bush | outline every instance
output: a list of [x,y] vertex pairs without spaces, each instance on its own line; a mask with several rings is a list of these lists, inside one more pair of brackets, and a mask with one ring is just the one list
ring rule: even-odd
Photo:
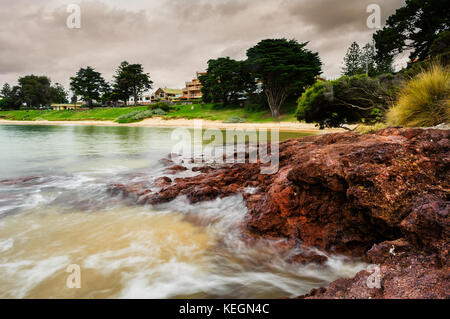
[[148,106],[148,110],[154,110],[158,109],[162,110],[166,112],[170,112],[172,108],[171,107],[169,104],[162,102],[157,102]]
[[138,122],[143,120],[147,118],[150,118],[154,116],[162,116],[167,115],[167,112],[161,109],[153,109],[155,110],[136,111],[123,115],[116,119],[116,122],[121,123],[129,123]]
[[435,63],[429,69],[425,70],[407,82],[400,92],[398,101],[395,106],[391,108],[387,114],[387,122],[389,125],[410,127],[428,127],[450,122],[450,73],[448,68]]
[[238,116],[232,116],[232,117],[225,121],[223,122],[226,123],[245,123],[246,121],[246,120]]
[[384,75],[377,78],[371,78],[365,75],[358,75],[349,77],[345,76],[333,81],[321,81],[317,82],[303,93],[299,99],[296,114],[298,120],[313,123],[318,123],[321,129],[328,127],[342,127],[344,124],[360,122],[372,124],[383,121],[385,112],[394,100],[397,91],[395,83],[397,79],[391,75]]

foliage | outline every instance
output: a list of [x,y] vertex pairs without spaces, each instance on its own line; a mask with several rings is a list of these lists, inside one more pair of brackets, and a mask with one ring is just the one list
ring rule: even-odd
[[354,41],[348,49],[345,57],[344,58],[344,63],[343,74],[349,76],[356,75],[364,73],[364,69],[361,62],[361,49],[359,45],[355,42]]
[[448,53],[450,50],[450,31],[444,31],[439,34],[436,39],[431,45],[429,53],[431,57],[437,57],[442,54]]
[[262,83],[262,89],[267,99],[273,117],[278,119],[280,114],[280,108],[288,97],[293,93],[298,94],[302,92],[305,87],[314,83],[316,78],[321,72],[321,62],[317,53],[313,53],[305,48],[308,43],[299,43],[295,40],[277,39],[268,39],[262,41],[247,51],[247,62],[254,77]]
[[56,103],[61,104],[68,103],[68,93],[61,84],[57,83],[54,84],[56,85],[51,86],[50,91],[50,102],[52,103]]
[[150,118],[156,115],[157,116],[161,116],[168,115],[166,114],[168,113],[161,109],[153,109],[155,110],[134,111],[130,113],[126,114],[123,115],[116,119],[116,122],[121,123],[127,123],[138,122],[143,120],[147,118]]
[[368,43],[362,48],[354,41],[349,48],[345,57],[344,58],[344,62],[343,75],[351,76],[361,74],[366,74],[373,77],[381,74],[393,72],[392,59],[388,59],[383,61],[376,61],[376,52],[373,44]]
[[20,89],[17,85],[11,88],[9,84],[5,83],[0,92],[1,96],[3,97],[0,101],[0,109],[18,109],[21,107],[22,103],[22,99]]
[[238,116],[233,116],[228,119],[229,120],[224,121],[224,123],[245,123],[246,121],[246,120]]
[[149,73],[144,73],[143,65],[139,64],[130,64],[124,60],[119,66],[114,77],[113,91],[116,98],[126,102],[131,95],[134,99],[134,104],[136,107],[139,96],[144,92],[152,88],[153,83],[150,79]]
[[373,37],[376,43],[377,55],[377,60],[380,61],[395,57],[399,53],[411,51],[410,58],[412,61],[416,58],[423,60],[428,56],[431,45],[439,33],[444,31],[449,30],[450,12],[448,4],[448,0],[406,0],[406,4],[389,17],[384,28],[376,32]]
[[371,78],[365,75],[359,75],[350,77],[344,76],[339,79],[332,81],[319,81],[305,91],[298,101],[298,105],[296,116],[299,121],[313,122],[317,122],[321,129],[328,127],[340,127],[347,123],[353,123],[360,122],[372,124],[383,120],[384,113],[393,102],[395,98],[396,92],[395,78],[391,76],[381,76],[377,78]]
[[212,59],[208,61],[208,67],[206,75],[199,76],[199,79],[202,84],[202,100],[207,103],[222,103],[225,105],[236,104],[240,97],[244,96],[255,90],[255,83],[246,65],[243,61],[237,61],[228,57],[224,58]]
[[148,110],[154,110],[159,109],[165,111],[166,113],[170,112],[172,108],[169,104],[162,102],[157,102],[148,106]]
[[99,72],[96,72],[92,67],[88,66],[87,68],[82,68],[77,72],[75,77],[71,77],[70,85],[71,89],[77,96],[81,96],[83,100],[87,103],[89,107],[92,107],[94,101],[100,101],[102,94],[108,91],[108,85]]
[[50,84],[51,82],[49,78],[45,76],[28,75],[18,79],[19,88],[20,92],[20,96],[23,102],[27,104],[27,107],[38,107],[43,106],[51,102],[51,88]]
[[425,70],[407,82],[400,92],[398,101],[395,106],[391,108],[387,114],[387,121],[389,125],[412,127],[421,127],[434,126],[443,123],[450,123],[450,75],[449,68],[441,66],[437,64],[433,64],[428,70]]

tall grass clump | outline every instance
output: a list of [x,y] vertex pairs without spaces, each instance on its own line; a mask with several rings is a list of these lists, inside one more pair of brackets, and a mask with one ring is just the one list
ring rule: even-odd
[[450,76],[449,67],[445,67],[439,64],[435,63],[428,68],[406,82],[404,87],[400,90],[398,101],[387,113],[387,123],[394,126],[413,127],[428,127],[450,122]]

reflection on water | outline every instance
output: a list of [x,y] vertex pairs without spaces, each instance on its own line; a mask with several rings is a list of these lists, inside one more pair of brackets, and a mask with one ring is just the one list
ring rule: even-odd
[[[219,298],[273,298],[295,296],[308,292],[312,288],[322,286],[339,277],[351,276],[363,268],[365,264],[332,255],[325,266],[311,265],[306,266],[292,265],[287,260],[299,250],[283,248],[277,242],[263,241],[250,246],[241,240],[238,226],[247,211],[241,195],[192,205],[183,196],[170,203],[154,207],[137,207],[121,198],[111,198],[106,192],[107,185],[114,183],[144,182],[151,185],[152,181],[165,174],[160,159],[169,153],[172,145],[170,139],[171,129],[163,128],[64,126],[0,126],[0,180],[21,176],[38,176],[29,181],[11,185],[0,184],[0,298]],[[81,268],[81,289],[70,289],[66,287],[67,274],[66,267],[77,263]]]

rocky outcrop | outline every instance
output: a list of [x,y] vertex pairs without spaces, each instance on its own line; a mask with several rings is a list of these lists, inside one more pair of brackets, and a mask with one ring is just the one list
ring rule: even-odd
[[[368,262],[380,265],[381,288],[368,288],[367,281],[370,273],[362,272],[352,279],[341,279],[331,284],[328,289],[318,289],[303,297],[312,298],[403,298],[409,297],[442,298],[450,297],[448,249],[449,245],[449,218],[448,214],[450,181],[449,167],[450,161],[450,130],[395,129],[391,128],[373,134],[361,135],[350,133],[331,134],[290,140],[280,143],[280,169],[275,175],[260,175],[260,164],[240,164],[211,168],[197,169],[202,173],[194,177],[176,179],[158,192],[144,194],[142,190],[136,192],[140,204],[155,204],[172,200],[179,195],[186,195],[192,203],[242,193],[247,203],[248,213],[244,227],[247,235],[268,238],[285,238],[301,242],[305,246],[316,247],[329,252],[364,257]],[[311,256],[298,258],[300,262],[323,262],[323,258]],[[246,187],[254,187],[256,191],[246,192]]]

